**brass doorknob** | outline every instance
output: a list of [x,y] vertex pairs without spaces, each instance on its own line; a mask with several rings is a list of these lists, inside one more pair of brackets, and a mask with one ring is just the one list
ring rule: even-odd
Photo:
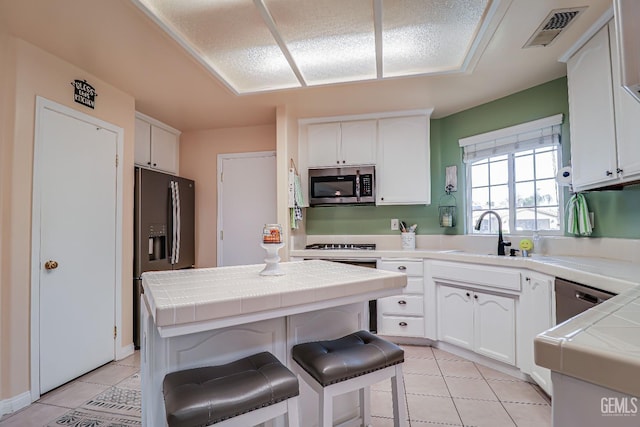
[[59,262],[50,260],[46,262],[45,263],[44,265],[45,269],[50,270],[56,269],[58,267],[58,263]]

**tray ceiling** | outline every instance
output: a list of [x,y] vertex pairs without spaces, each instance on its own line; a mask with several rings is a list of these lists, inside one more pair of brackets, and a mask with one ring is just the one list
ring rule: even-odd
[[476,56],[491,37],[496,26],[489,23],[502,18],[499,13],[501,0],[228,0],[222,1],[200,0],[131,0],[231,89],[234,93],[239,94],[396,77],[460,72],[469,71],[477,60]]

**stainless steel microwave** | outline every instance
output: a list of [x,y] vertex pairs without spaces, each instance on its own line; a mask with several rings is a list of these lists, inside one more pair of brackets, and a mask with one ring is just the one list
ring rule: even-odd
[[360,167],[324,168],[313,168],[309,169],[309,202],[311,206],[324,205],[351,204],[375,204],[375,166],[362,166]]

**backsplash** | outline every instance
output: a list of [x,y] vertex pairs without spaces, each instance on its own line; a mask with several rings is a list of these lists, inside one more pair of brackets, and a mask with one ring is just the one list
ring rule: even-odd
[[[580,238],[557,236],[546,236],[542,238],[541,248],[534,248],[532,255],[592,257],[631,262],[640,264],[640,239],[592,238]],[[416,250],[458,250],[480,254],[496,254],[497,236],[461,235],[417,235],[416,240]],[[400,233],[392,236],[386,235],[308,235],[305,244],[320,243],[376,243],[376,250],[401,250],[401,242]],[[512,248],[518,248],[519,243],[523,236],[515,237],[505,239],[512,242]],[[407,250],[402,252],[410,259],[412,251]],[[304,244],[296,244],[295,249],[304,249]]]

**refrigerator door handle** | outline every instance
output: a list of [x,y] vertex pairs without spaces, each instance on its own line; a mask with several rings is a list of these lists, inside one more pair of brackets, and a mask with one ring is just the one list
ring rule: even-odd
[[175,181],[170,181],[171,199],[171,206],[172,236],[172,242],[171,255],[170,262],[172,265],[177,263],[176,259],[177,247],[176,228],[177,230],[176,209],[176,185]]
[[175,195],[176,193],[175,202],[175,206],[176,233],[175,235],[176,239],[175,264],[179,263],[180,259],[181,239],[181,205],[180,196],[179,183],[177,180],[175,183]]

